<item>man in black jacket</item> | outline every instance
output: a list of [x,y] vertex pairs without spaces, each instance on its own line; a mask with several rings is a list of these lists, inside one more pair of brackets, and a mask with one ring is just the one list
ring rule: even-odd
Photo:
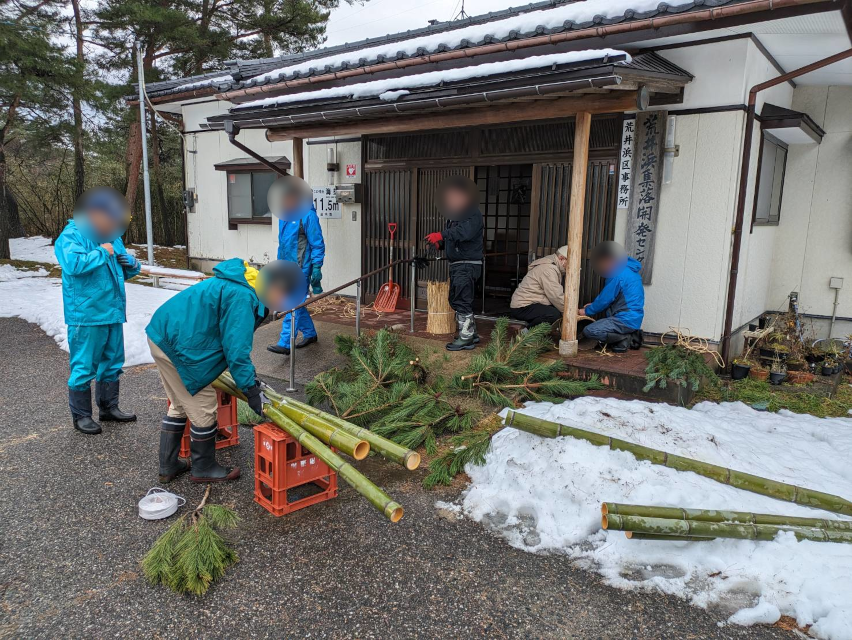
[[473,305],[476,281],[481,277],[484,248],[483,241],[483,218],[479,208],[479,192],[475,182],[463,176],[451,176],[440,185],[437,199],[441,211],[448,219],[443,231],[428,234],[425,239],[439,249],[445,249],[450,266],[450,281],[449,302],[456,314],[458,335],[454,341],[445,345],[449,351],[470,350],[479,342],[473,315]]

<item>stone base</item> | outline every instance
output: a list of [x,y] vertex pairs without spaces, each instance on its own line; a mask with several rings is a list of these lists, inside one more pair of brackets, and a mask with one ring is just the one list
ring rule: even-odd
[[572,357],[578,354],[578,340],[559,340],[559,352],[560,356],[567,357]]

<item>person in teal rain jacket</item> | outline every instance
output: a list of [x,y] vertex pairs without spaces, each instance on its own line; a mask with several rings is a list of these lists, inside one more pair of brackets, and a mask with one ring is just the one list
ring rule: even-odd
[[162,420],[160,443],[160,480],[167,483],[190,468],[178,459],[181,439],[188,419],[190,423],[191,481],[210,482],[237,479],[241,471],[218,465],[215,458],[215,442],[217,431],[217,395],[211,383],[227,369],[255,412],[261,414],[265,399],[251,359],[253,335],[267,314],[267,309],[284,310],[304,299],[307,289],[306,279],[297,265],[278,261],[271,263],[260,272],[238,257],[221,262],[213,270],[214,276],[177,294],[156,311],[146,329],[149,346],[170,402],[168,413]]
[[[280,196],[283,211],[274,213],[279,216],[279,246],[277,255],[278,259],[297,263],[309,280],[315,294],[321,293],[322,268],[325,256],[325,245],[319,219],[311,198],[311,192],[304,180],[287,176],[292,179],[287,182],[284,193]],[[302,348],[318,340],[317,333],[307,308],[300,308],[293,314],[285,315],[278,344],[267,347],[272,353],[289,354],[290,348],[291,316],[295,315],[295,329],[297,337],[300,332],[303,338],[296,344],[296,348]]]
[[129,213],[123,196],[111,188],[96,188],[83,193],[75,207],[74,219],[69,221],[55,243],[54,251],[62,271],[63,303],[70,355],[69,402],[74,427],[80,432],[90,435],[101,433],[101,426],[92,417],[91,380],[96,380],[96,397],[100,421],[130,422],[136,420],[136,416],[119,409],[119,380],[124,362],[123,324],[126,320],[126,306],[125,281],[140,273],[140,264],[133,256],[128,254],[119,236],[126,229]]

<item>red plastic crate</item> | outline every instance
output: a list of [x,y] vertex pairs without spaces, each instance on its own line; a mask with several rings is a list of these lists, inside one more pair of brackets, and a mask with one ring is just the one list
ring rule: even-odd
[[[218,430],[216,444],[216,449],[222,449],[239,444],[237,400],[230,395],[217,390],[217,416]],[[187,420],[179,454],[180,458],[190,458],[190,421]]]
[[[337,474],[314,454],[304,448],[294,439],[275,425],[270,423],[264,423],[255,427],[255,501],[276,516],[284,515],[294,511],[333,498],[337,496]],[[288,497],[288,491],[300,487],[319,489],[317,493],[293,500]]]

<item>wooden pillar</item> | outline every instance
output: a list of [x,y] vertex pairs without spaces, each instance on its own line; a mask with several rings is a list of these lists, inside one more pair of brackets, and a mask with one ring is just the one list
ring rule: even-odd
[[292,141],[293,147],[292,171],[292,175],[304,179],[303,141],[303,139],[299,137],[294,137]]
[[575,356],[578,350],[577,329],[577,310],[579,306],[579,295],[581,260],[583,244],[583,226],[591,117],[590,112],[581,112],[576,114],[570,201],[567,246],[568,247],[562,329],[558,352],[563,356]]

